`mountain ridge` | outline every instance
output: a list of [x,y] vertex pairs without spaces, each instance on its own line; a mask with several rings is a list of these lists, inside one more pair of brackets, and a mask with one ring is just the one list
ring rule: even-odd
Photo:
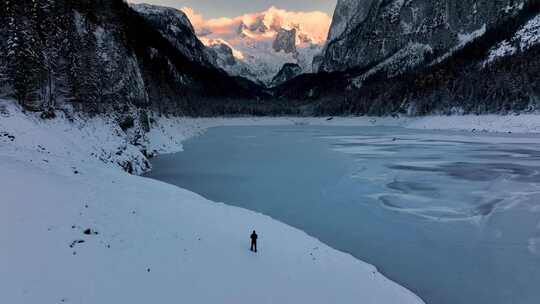
[[[480,35],[473,37],[466,43],[442,56],[435,54],[430,54],[414,65],[398,73],[393,72],[392,66],[402,67],[403,64],[381,65],[379,61],[364,67],[355,67],[344,71],[322,72],[311,75],[302,75],[283,84],[274,90],[274,94],[280,98],[292,100],[301,100],[309,104],[309,110],[312,115],[380,115],[477,114],[498,113],[502,114],[538,111],[540,103],[540,87],[540,61],[538,55],[540,51],[539,34],[540,3],[530,0],[515,15],[499,20],[497,24],[489,27]],[[504,53],[510,47],[512,52]],[[521,47],[526,41],[527,47]],[[493,58],[493,53],[500,55]]]
[[[323,60],[319,69],[326,71],[341,71],[356,67],[363,68],[381,62],[395,54],[406,51],[411,57],[424,52],[433,54],[438,57],[466,42],[474,33],[497,23],[501,20],[511,16],[522,9],[526,1],[503,0],[486,2],[474,0],[455,1],[439,0],[428,2],[397,0],[386,1],[378,0],[359,1],[339,0],[337,5],[329,35],[323,54]],[[423,49],[405,51],[412,44],[425,45]]]

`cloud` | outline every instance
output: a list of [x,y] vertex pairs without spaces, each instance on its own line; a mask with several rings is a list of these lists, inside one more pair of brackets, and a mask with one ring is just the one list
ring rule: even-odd
[[[274,36],[276,31],[280,28],[290,29],[291,28],[298,28],[300,34],[311,40],[312,43],[319,44],[323,44],[326,40],[331,22],[331,17],[326,13],[319,11],[301,12],[303,11],[289,11],[272,7],[265,11],[255,13],[247,14],[233,18],[225,18],[205,19],[203,15],[198,13],[188,6],[181,9],[188,17],[196,29],[197,33],[200,37],[207,36],[212,39],[219,38],[228,40],[233,39],[238,34],[238,30],[243,23],[246,26],[245,33],[253,39],[269,39]],[[260,28],[266,28],[266,32],[259,31]],[[299,44],[305,39],[299,39]]]
[[195,12],[192,8],[188,7],[185,7],[181,8],[182,13],[183,12],[187,15],[194,27],[197,27],[202,25],[206,22],[205,21],[202,15]]

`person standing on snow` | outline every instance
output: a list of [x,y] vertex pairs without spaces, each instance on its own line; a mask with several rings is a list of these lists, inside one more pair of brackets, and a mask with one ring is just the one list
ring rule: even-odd
[[250,237],[251,239],[251,246],[250,250],[254,252],[257,252],[257,241],[258,235],[257,235],[255,230],[254,230]]

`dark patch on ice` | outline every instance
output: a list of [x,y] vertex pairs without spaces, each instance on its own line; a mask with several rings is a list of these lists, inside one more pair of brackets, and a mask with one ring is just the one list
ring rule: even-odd
[[472,213],[475,215],[487,216],[491,214],[495,209],[497,205],[503,201],[502,199],[498,199],[491,202],[480,205],[474,208]]
[[480,145],[484,143],[469,141],[451,140],[447,140],[429,139],[423,139],[422,142],[433,143],[447,143],[473,145]]
[[441,166],[449,176],[474,181],[491,181],[503,177],[512,180],[522,182],[540,182],[540,177],[538,174],[540,167],[534,167],[515,164],[499,163],[468,163],[462,162],[460,163],[454,163]]
[[431,186],[425,183],[414,182],[410,182],[394,181],[395,182],[388,183],[387,186],[390,189],[400,191],[407,194],[417,192],[436,192],[437,188]]
[[473,209],[454,209],[456,210],[441,208],[425,208],[419,207],[409,208],[400,206],[396,203],[397,199],[390,196],[382,196],[378,198],[383,207],[396,212],[410,214],[421,217],[425,219],[437,221],[446,220],[467,220],[475,216],[481,215],[484,216],[490,215],[498,202],[496,202],[485,204]]
[[463,180],[484,182],[488,181],[492,181],[503,177],[513,181],[535,183],[540,182],[540,167],[524,166],[525,165],[502,163],[481,163],[459,162],[455,162],[451,163],[443,164],[436,167],[427,167],[403,165],[391,165],[386,167],[391,169],[400,170],[422,172],[442,173],[454,178]]
[[399,205],[399,198],[391,196],[382,196],[378,198],[383,207],[399,212],[403,212],[412,214],[434,220],[451,219],[449,220],[462,219],[468,219],[477,216],[485,217],[491,215],[499,204],[504,201],[502,199],[498,199],[470,208],[451,209],[445,210],[446,209],[416,207],[410,208]]
[[539,150],[523,149],[509,149],[507,150],[501,150],[499,151],[513,154],[520,154],[525,155],[532,158],[539,159],[540,159],[540,152]]
[[445,173],[449,176],[459,179],[469,180],[470,181],[491,181],[495,180],[500,177],[501,174],[491,169],[488,164],[479,164],[463,162],[455,162],[457,163],[446,164],[439,166],[441,172]]
[[390,169],[401,170],[409,171],[428,172],[438,172],[442,171],[438,168],[424,167],[417,166],[403,165],[389,165],[386,167]]
[[540,160],[540,150],[524,149],[499,149],[493,146],[485,149],[480,149],[473,151],[480,154],[473,155],[474,158],[483,159],[499,160],[518,159],[526,161]]
[[335,143],[331,145],[334,148],[350,148],[359,147],[357,148],[365,147],[369,147],[369,148],[373,147],[380,148],[384,146],[385,145],[377,145],[358,143]]
[[388,197],[384,196],[383,196],[379,198],[379,199],[384,206],[394,209],[403,209],[403,207],[399,206],[396,204],[392,203]]

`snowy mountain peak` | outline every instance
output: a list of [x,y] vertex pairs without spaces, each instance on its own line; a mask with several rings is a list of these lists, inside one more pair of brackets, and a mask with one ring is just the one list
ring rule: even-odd
[[[270,85],[272,80],[285,64],[290,63],[297,64],[301,67],[303,72],[312,72],[312,62],[315,55],[319,54],[326,40],[331,21],[330,17],[325,13],[316,11],[310,12],[292,12],[273,7],[264,11],[230,18],[206,19],[189,8],[182,9],[192,22],[199,38],[205,45],[217,53],[217,57],[225,60],[218,60],[218,65],[232,75],[241,76]],[[236,60],[236,64],[230,64],[230,54],[228,47],[232,50],[233,56]]]
[[250,25],[249,30],[252,32],[261,33],[265,33],[270,29],[266,26],[265,21],[265,16],[261,15],[256,18],[254,22]]

